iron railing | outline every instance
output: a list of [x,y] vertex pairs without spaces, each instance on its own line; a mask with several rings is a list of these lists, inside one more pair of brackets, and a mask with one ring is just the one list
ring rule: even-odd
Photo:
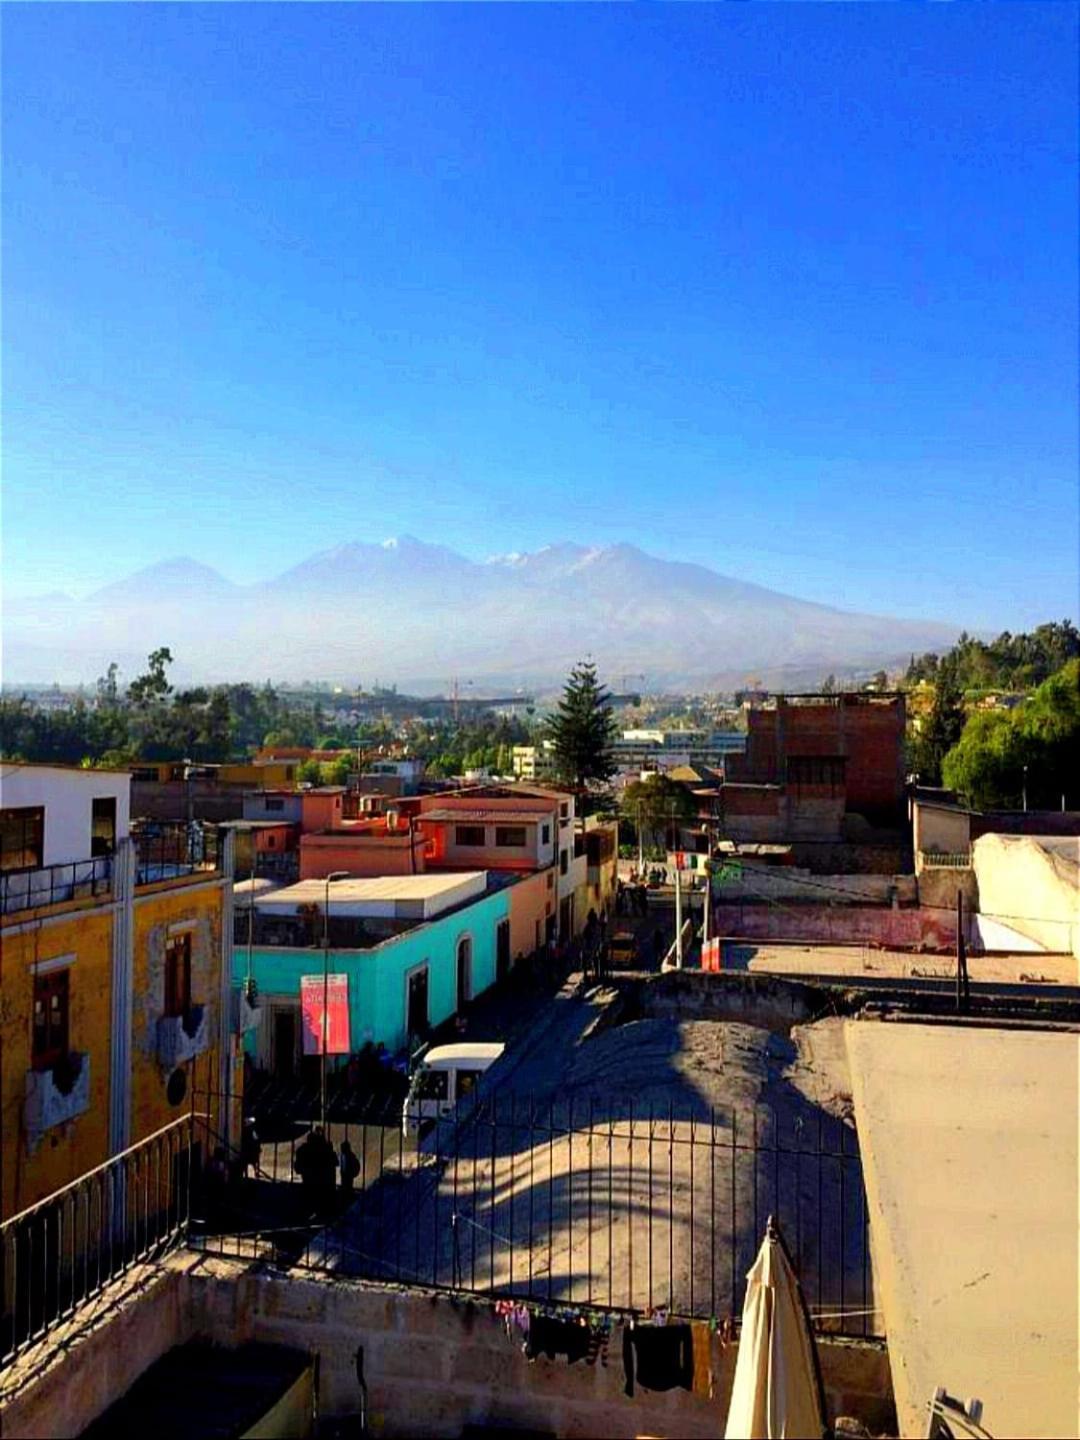
[[969,869],[972,865],[971,851],[954,852],[920,851],[919,855],[921,868],[944,868]]
[[221,868],[222,848],[221,833],[216,826],[199,822],[143,821],[132,824],[131,830],[136,852],[136,884],[140,886],[177,878],[200,872],[215,872]]
[[0,1369],[74,1318],[132,1266],[158,1256],[181,1242],[188,1228],[193,1182],[197,1181],[203,1140],[202,1117],[190,1113],[160,1130],[36,1204],[0,1224]]
[[0,874],[0,914],[7,915],[31,908],[47,906],[84,898],[110,895],[112,887],[112,856],[106,855],[83,860]]
[[470,1113],[433,1123],[420,1141],[402,1131],[400,1097],[363,1108],[344,1090],[329,1105],[326,1131],[335,1148],[348,1139],[360,1167],[351,1194],[306,1167],[304,1145],[319,1112],[313,1088],[309,1097],[245,1107],[255,1122],[242,1155],[243,1171],[214,1211],[193,1217],[189,1242],[209,1251],[464,1294],[640,1313],[662,1306],[677,1314],[722,1320],[740,1315],[749,1271],[771,1213],[785,1233],[818,1329],[867,1337],[882,1333],[872,1287],[866,1204],[857,1141],[849,1124],[802,1102],[783,1113],[754,1104],[727,1110],[662,1111],[624,1098],[570,1098],[541,1104],[526,1095],[498,1094],[478,1100]]

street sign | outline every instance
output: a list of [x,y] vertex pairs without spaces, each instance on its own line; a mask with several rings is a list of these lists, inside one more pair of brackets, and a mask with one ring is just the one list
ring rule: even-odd
[[326,1028],[327,1054],[350,1054],[348,991],[348,976],[344,974],[331,974],[327,977],[320,975],[300,976],[303,1055],[322,1055],[324,991],[328,1002]]

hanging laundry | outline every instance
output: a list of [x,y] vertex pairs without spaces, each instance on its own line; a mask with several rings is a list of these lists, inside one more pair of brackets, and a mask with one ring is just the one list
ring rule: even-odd
[[712,1326],[710,1322],[693,1322],[690,1327],[692,1334],[692,1351],[693,1371],[692,1390],[695,1395],[712,1400],[714,1391],[711,1338]]
[[562,1354],[567,1355],[568,1363],[587,1358],[590,1346],[590,1327],[578,1320],[561,1319],[533,1312],[531,1316],[525,1353],[531,1361],[542,1353],[553,1359]]
[[692,1389],[694,1364],[691,1326],[684,1324],[671,1324],[664,1326],[645,1324],[626,1327],[623,1336],[623,1354],[626,1394],[633,1397],[635,1382],[648,1389],[662,1391],[677,1387]]

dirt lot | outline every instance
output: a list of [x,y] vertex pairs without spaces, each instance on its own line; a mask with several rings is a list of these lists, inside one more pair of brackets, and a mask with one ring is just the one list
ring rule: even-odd
[[326,1242],[326,1260],[347,1270],[487,1292],[642,1310],[665,1304],[683,1313],[722,1317],[740,1308],[744,1281],[770,1212],[778,1216],[813,1307],[833,1327],[873,1334],[872,1291],[857,1145],[847,1117],[850,1099],[840,1020],[796,1027],[790,1037],[741,1023],[644,1018],[596,1029],[611,996],[596,992],[589,997],[563,995],[547,1036],[471,1117],[439,1125],[425,1140],[415,1167],[372,1184]]

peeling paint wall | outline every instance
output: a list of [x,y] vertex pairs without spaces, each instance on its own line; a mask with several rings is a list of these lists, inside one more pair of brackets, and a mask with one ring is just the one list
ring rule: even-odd
[[[107,1158],[109,1099],[112,906],[96,906],[56,918],[9,925],[3,931],[0,970],[0,1118],[3,1140],[2,1184],[0,1188],[0,1215],[9,1216],[41,1199]],[[32,1155],[28,1153],[23,1117],[27,1073],[31,1066],[33,983],[34,966],[62,956],[72,956],[69,985],[69,1042],[71,1050],[89,1056],[90,1104],[84,1113],[47,1131]]]
[[131,1144],[179,1117],[190,1103],[190,1091],[178,1105],[170,1105],[165,1089],[170,1072],[163,1067],[158,1056],[158,1022],[165,1010],[165,950],[170,931],[189,929],[191,936],[191,994],[193,1004],[207,1007],[208,1047],[195,1061],[199,1085],[216,1089],[218,1052],[221,1036],[221,953],[223,910],[223,884],[218,880],[207,884],[166,886],[137,894],[134,909],[134,993],[131,1073],[132,1093]]

